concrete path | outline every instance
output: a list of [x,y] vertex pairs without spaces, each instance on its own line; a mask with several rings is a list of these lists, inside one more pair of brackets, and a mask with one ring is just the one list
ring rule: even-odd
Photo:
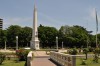
[[50,58],[34,58],[34,60],[32,62],[32,66],[60,66],[50,60],[48,59]]
[[33,51],[35,57],[32,62],[32,66],[61,66],[55,63],[49,59],[49,55],[48,54],[47,56],[45,51]]
[[35,57],[47,56],[50,56],[46,54],[46,51],[33,51]]

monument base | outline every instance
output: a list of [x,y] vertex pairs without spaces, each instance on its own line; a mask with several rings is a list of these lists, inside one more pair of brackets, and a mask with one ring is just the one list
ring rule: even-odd
[[34,40],[36,41],[31,41],[31,49],[34,50],[39,50],[40,49],[39,46],[39,40]]

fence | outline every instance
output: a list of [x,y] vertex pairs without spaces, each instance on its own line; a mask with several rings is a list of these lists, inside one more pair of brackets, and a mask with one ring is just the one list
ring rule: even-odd
[[83,57],[85,55],[71,55],[57,52],[50,52],[50,59],[51,59],[59,64],[63,66],[76,66],[76,57],[81,57],[82,56]]

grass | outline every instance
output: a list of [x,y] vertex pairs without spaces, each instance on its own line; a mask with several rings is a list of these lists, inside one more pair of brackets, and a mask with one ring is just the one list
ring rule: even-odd
[[83,65],[81,64],[82,62],[82,58],[77,58],[76,62],[76,66],[100,66],[100,58],[98,62],[99,63],[95,63],[93,60],[93,58],[88,58],[88,60],[85,60],[86,64],[87,65]]
[[11,55],[15,55],[17,53],[13,52],[0,52],[0,54]]
[[15,59],[5,60],[4,61],[0,66],[24,66],[25,65],[25,61],[22,61],[16,62],[16,59],[14,58]]

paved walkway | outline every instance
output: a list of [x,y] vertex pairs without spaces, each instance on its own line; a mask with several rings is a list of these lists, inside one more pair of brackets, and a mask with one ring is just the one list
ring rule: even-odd
[[49,59],[49,55],[48,54],[47,56],[45,51],[35,51],[33,52],[35,56],[35,57],[32,62],[32,66],[61,66],[59,65],[58,65]]
[[46,54],[46,51],[33,51],[35,57],[41,57],[44,56],[42,57],[46,56],[50,56]]
[[47,58],[35,58],[32,62],[32,66],[60,66],[58,65]]

